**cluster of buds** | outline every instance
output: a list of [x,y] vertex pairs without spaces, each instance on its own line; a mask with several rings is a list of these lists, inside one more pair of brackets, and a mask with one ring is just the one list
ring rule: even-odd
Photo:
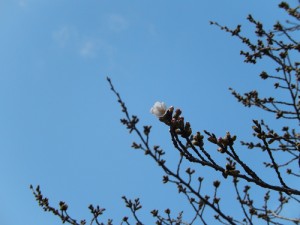
[[203,139],[205,137],[199,133],[201,132],[197,132],[193,137],[192,142],[193,145],[201,147],[204,145]]
[[218,151],[222,153],[225,153],[227,149],[228,145],[229,147],[233,146],[234,143],[237,137],[236,136],[236,135],[231,136],[230,132],[226,132],[226,135],[224,137],[220,137],[218,138],[213,134],[210,133],[206,131],[204,132],[209,135],[208,141],[219,146]]
[[220,145],[221,143],[222,147],[227,148],[227,146],[233,146],[234,142],[236,139],[236,135],[231,136],[230,132],[226,132],[226,134],[223,138],[219,138],[218,141]]
[[229,174],[235,177],[235,176],[239,174],[241,172],[238,170],[236,170],[236,163],[234,162],[229,158],[227,158],[228,163],[227,163],[225,168],[227,169],[223,172],[223,176],[226,178]]
[[106,209],[105,208],[101,208],[97,205],[95,208],[92,204],[87,207],[91,210],[90,211],[94,216],[96,218],[101,215],[103,214]]
[[266,138],[266,134],[265,133],[262,129],[261,124],[258,124],[260,123],[256,120],[253,120],[253,123],[256,125],[252,126],[252,130],[253,129],[255,133],[254,134],[257,138],[261,139],[265,139]]
[[178,116],[176,116],[177,113],[176,112],[182,112],[178,109],[177,109],[171,121],[171,127],[175,132],[183,137],[187,138],[188,137],[192,134],[192,131],[191,126],[189,122],[184,122],[184,117]]
[[170,106],[167,110],[167,108],[164,102],[155,102],[154,106],[150,109],[150,112],[156,116],[160,121],[165,123],[166,124],[171,127],[171,128],[176,134],[180,135],[185,138],[189,137],[192,133],[192,131],[191,126],[189,122],[184,122],[184,117],[181,116],[181,111],[180,109],[176,109],[174,113],[174,107]]
[[163,102],[155,102],[155,103],[151,109],[150,108],[150,112],[156,116],[160,121],[165,123],[167,125],[171,125],[172,116],[174,109],[175,108],[171,106],[168,110],[167,107],[165,103]]

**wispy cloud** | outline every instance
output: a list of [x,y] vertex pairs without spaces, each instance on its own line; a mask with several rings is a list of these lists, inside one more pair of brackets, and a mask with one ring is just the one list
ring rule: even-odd
[[86,58],[87,57],[92,57],[96,56],[96,50],[97,46],[96,46],[95,42],[94,42],[90,40],[86,41],[85,41],[80,48],[80,52],[79,50],[81,56]]
[[18,5],[22,8],[23,8],[27,7],[28,3],[28,1],[26,0],[19,0],[18,3]]
[[60,47],[64,47],[70,42],[72,38],[76,38],[77,34],[76,30],[73,28],[66,26],[60,28],[59,29],[54,31],[52,34],[52,38],[58,43]]
[[114,55],[115,50],[114,47],[105,41],[101,39],[94,39],[90,38],[92,39],[88,39],[83,42],[82,42],[79,52],[81,56],[87,58],[91,58],[99,56],[99,57],[103,57],[111,61]]
[[126,30],[129,26],[129,22],[122,16],[118,14],[110,14],[108,17],[108,23],[109,29],[115,32],[120,32]]
[[62,26],[59,28],[52,32],[52,38],[55,43],[61,48],[66,48],[70,52],[77,54],[81,57],[85,59],[94,59],[96,58],[104,62],[106,66],[112,67],[114,66],[115,56],[116,49],[110,42],[102,38],[93,36],[87,36],[81,33],[76,27],[68,26]]

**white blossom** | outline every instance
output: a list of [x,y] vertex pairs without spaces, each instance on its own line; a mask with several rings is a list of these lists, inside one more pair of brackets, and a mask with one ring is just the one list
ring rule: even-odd
[[167,108],[167,107],[165,103],[163,102],[155,102],[155,103],[151,109],[150,110],[151,113],[158,117],[160,117],[164,116],[165,112],[166,114]]

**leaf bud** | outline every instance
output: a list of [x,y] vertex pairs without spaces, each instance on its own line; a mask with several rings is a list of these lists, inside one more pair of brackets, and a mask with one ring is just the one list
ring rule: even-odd
[[166,214],[170,214],[171,210],[170,212],[170,209],[166,209],[165,212]]
[[278,119],[282,117],[283,116],[283,112],[281,111],[277,111],[276,115],[276,119]]
[[65,211],[68,209],[68,206],[65,202],[61,201],[59,202],[60,210]]
[[163,177],[163,183],[167,183],[169,181],[169,177],[166,175],[164,176]]
[[235,165],[231,163],[227,163],[226,166],[226,170],[232,171],[230,170],[235,170]]
[[192,168],[187,168],[186,173],[190,175],[191,175],[196,171],[191,169]]
[[260,75],[261,78],[264,79],[264,80],[268,78],[268,75],[264,70]]
[[144,126],[144,133],[147,137],[149,135],[151,128],[151,126]]
[[151,211],[151,214],[154,216],[152,217],[156,217],[158,214],[158,210],[155,210],[155,209]]
[[136,142],[133,142],[131,147],[135,149],[140,149],[141,148],[141,144],[137,144]]
[[287,52],[285,50],[284,52],[280,52],[279,55],[282,59],[286,58],[287,54]]
[[218,188],[219,187],[221,182],[217,180],[213,182],[214,187]]
[[256,133],[260,133],[261,131],[261,129],[256,126],[252,126],[252,128]]
[[214,204],[218,204],[220,200],[220,198],[216,198],[216,196],[213,200]]
[[288,3],[284,2],[282,2],[278,5],[281,9],[282,8],[287,10],[289,7]]

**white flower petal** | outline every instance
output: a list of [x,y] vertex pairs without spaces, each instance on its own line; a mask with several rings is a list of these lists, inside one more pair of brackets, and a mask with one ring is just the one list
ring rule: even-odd
[[155,103],[151,109],[150,110],[151,113],[158,117],[161,117],[166,113],[167,109],[166,104],[163,102],[155,102]]

